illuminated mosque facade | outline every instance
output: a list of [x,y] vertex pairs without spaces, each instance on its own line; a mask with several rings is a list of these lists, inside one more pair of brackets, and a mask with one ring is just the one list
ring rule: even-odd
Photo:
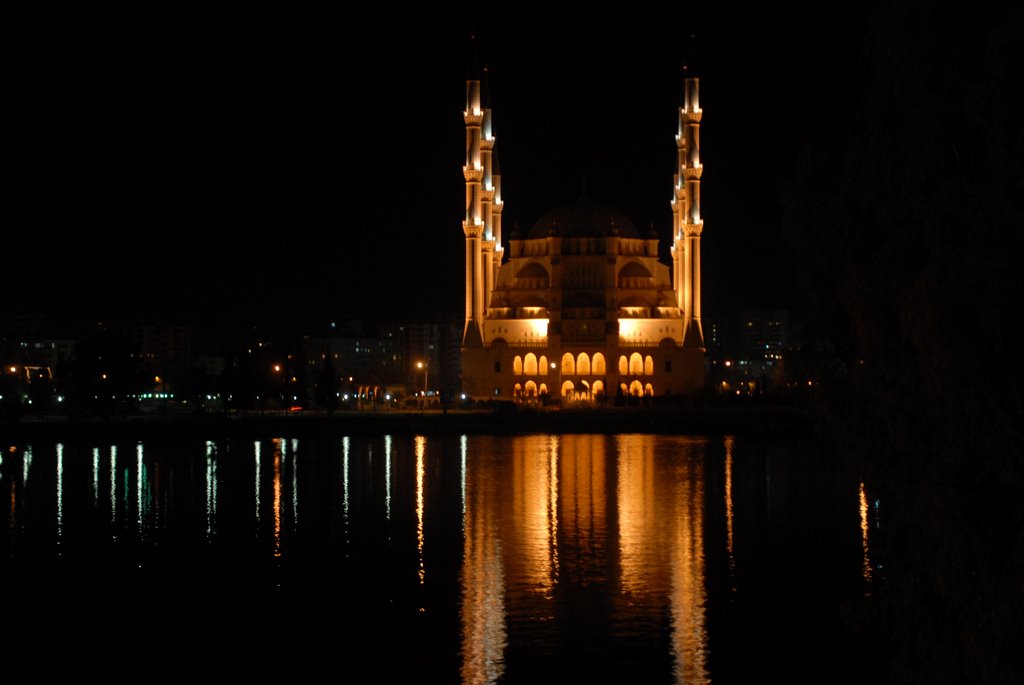
[[465,326],[462,345],[462,390],[471,397],[534,401],[545,396],[561,397],[563,402],[591,402],[618,395],[638,397],[693,393],[703,387],[705,350],[700,311],[700,238],[701,234],[699,126],[701,119],[698,78],[686,78],[676,140],[678,152],[674,179],[671,266],[659,261],[659,241],[655,233],[642,234],[624,213],[584,198],[545,213],[524,236],[513,232],[503,248],[501,177],[496,162],[491,108],[482,96],[480,79],[468,80],[464,117],[466,129],[465,186]]

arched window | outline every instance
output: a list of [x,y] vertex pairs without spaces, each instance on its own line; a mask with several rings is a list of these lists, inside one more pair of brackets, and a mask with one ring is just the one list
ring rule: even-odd
[[549,365],[547,357],[545,355],[541,355],[538,363],[539,369],[539,375],[543,376],[547,375]]
[[522,375],[523,371],[523,367],[522,356],[516,355],[513,361],[513,374],[517,376]]
[[653,359],[651,355],[647,355],[644,360],[644,375],[654,375],[654,364]]
[[652,384],[648,383],[647,383],[644,388],[644,395],[649,397],[653,397],[654,392],[653,389]]
[[535,397],[537,394],[537,385],[532,379],[526,382],[524,389],[524,393],[526,397]]
[[561,393],[563,397],[567,395],[571,397],[574,388],[574,384],[570,381],[566,380],[562,385]]
[[630,356],[629,365],[629,375],[641,375],[643,372],[643,359],[639,353],[634,353]]
[[531,352],[526,355],[525,357],[523,370],[526,375],[537,375],[538,370],[537,365],[537,359],[535,354]]
[[629,392],[630,396],[640,397],[643,393],[643,389],[642,384],[637,380],[633,380],[630,385]]
[[628,389],[626,384],[624,383],[620,383],[619,389],[621,394],[624,395],[628,394]]
[[561,373],[564,375],[575,375],[575,361],[571,353],[564,353],[561,364]]
[[577,371],[579,375],[590,375],[590,359],[588,353],[580,353],[577,358],[576,365]]
[[592,362],[592,373],[595,375],[604,375],[606,372],[606,364],[604,355],[598,351],[594,356]]
[[628,362],[626,356],[622,355],[619,359],[619,375],[628,375]]
[[592,392],[595,397],[604,394],[605,390],[604,384],[602,380],[595,380],[592,387]]
[[518,397],[520,396],[522,392],[522,388],[521,384],[517,383],[514,386],[514,390],[513,395],[514,397]]
[[546,383],[541,383],[538,391],[539,395],[543,396],[548,395],[549,391],[547,386]]

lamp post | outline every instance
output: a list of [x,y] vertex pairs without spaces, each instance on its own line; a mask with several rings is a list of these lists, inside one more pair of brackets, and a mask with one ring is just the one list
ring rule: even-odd
[[557,394],[559,405],[563,404],[562,403],[561,372],[561,366],[555,362],[553,360],[550,364],[550,368],[554,371],[557,367],[558,373],[558,379],[556,387]]
[[423,405],[425,409],[427,405],[428,376],[428,364],[422,361],[418,361],[416,365],[418,370],[419,369],[423,370],[424,374],[423,397]]

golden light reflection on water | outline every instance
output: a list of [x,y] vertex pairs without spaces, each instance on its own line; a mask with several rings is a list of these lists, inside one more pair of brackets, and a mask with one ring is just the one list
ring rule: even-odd
[[647,590],[650,579],[648,575],[664,569],[664,540],[652,541],[651,536],[656,534],[659,524],[656,502],[653,496],[655,473],[653,442],[649,436],[625,435],[616,437],[618,479],[616,493],[618,507],[621,585],[622,591],[635,595],[641,594]]
[[503,552],[499,527],[503,489],[500,463],[477,450],[475,459],[466,475],[463,524],[464,531],[463,560],[460,576],[461,594],[460,622],[461,626],[461,680],[466,685],[480,685],[498,682],[504,672],[504,654],[507,642],[506,611],[506,585]]
[[[608,582],[621,589],[610,627],[625,639],[644,639],[634,626],[668,611],[671,629],[669,639],[676,682],[708,683],[704,538],[704,442],[673,441],[666,452],[664,436],[643,435],[607,436],[569,435],[565,436],[517,436],[506,447],[488,438],[478,438],[469,446],[464,523],[464,551],[461,577],[462,683],[496,683],[503,675],[506,645],[513,631],[544,632],[542,626],[577,621],[595,609],[576,604],[587,586]],[[600,610],[583,620],[603,620]],[[609,525],[619,527],[611,536]]]
[[517,524],[516,544],[517,556],[522,562],[522,573],[528,586],[543,593],[550,592],[556,577],[554,551],[556,547],[557,461],[557,448],[558,438],[547,436],[525,436],[513,442],[512,515]]
[[608,578],[606,545],[607,519],[606,437],[602,435],[566,435],[561,438],[561,451],[557,473],[559,491],[558,495],[559,537],[557,544],[562,546],[560,561],[562,578],[586,585],[591,582],[602,582]]
[[859,484],[859,504],[860,524],[862,535],[862,549],[863,553],[862,570],[864,580],[870,584],[872,572],[869,551],[869,515],[868,501],[863,480]]
[[705,620],[706,595],[703,532],[704,492],[705,483],[703,462],[698,453],[690,447],[679,451],[677,458],[682,462],[676,466],[671,484],[670,502],[674,502],[672,541],[670,566],[672,578],[671,589],[672,639],[675,662],[674,672],[678,683],[709,683],[707,668],[707,632]]
[[734,439],[730,436],[724,440],[726,453],[725,460],[725,500],[727,535],[727,548],[731,585],[731,590],[735,592],[735,568],[734,545],[733,510],[732,481],[733,453]]
[[425,436],[415,436],[416,469],[416,503],[417,525],[417,546],[419,562],[418,575],[420,584],[423,585],[425,581],[424,548],[424,487],[426,440]]
[[279,438],[272,439],[273,451],[273,508],[274,530],[274,557],[281,557],[281,507],[282,491],[281,472],[282,450],[283,440]]

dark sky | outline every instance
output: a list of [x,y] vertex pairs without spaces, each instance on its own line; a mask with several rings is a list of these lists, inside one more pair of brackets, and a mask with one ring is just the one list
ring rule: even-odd
[[544,210],[578,196],[585,178],[590,197],[620,207],[642,228],[653,222],[663,241],[668,241],[676,120],[684,63],[702,78],[702,194],[705,313],[714,317],[743,307],[800,306],[792,266],[781,238],[782,194],[806,148],[841,141],[855,98],[862,18],[764,8],[744,15],[688,8],[634,15],[581,9],[527,10],[507,4],[493,16],[353,9],[259,9],[213,5],[192,10],[141,2],[135,10],[86,7],[35,12],[13,20],[13,85],[5,108],[12,116],[4,154],[10,176],[4,271],[7,311],[43,311],[59,319],[135,316],[176,320],[248,322],[271,315],[301,322],[350,317],[442,319],[462,316],[463,84],[470,67],[467,35],[476,32],[479,60],[488,64],[508,226],[530,227]]

